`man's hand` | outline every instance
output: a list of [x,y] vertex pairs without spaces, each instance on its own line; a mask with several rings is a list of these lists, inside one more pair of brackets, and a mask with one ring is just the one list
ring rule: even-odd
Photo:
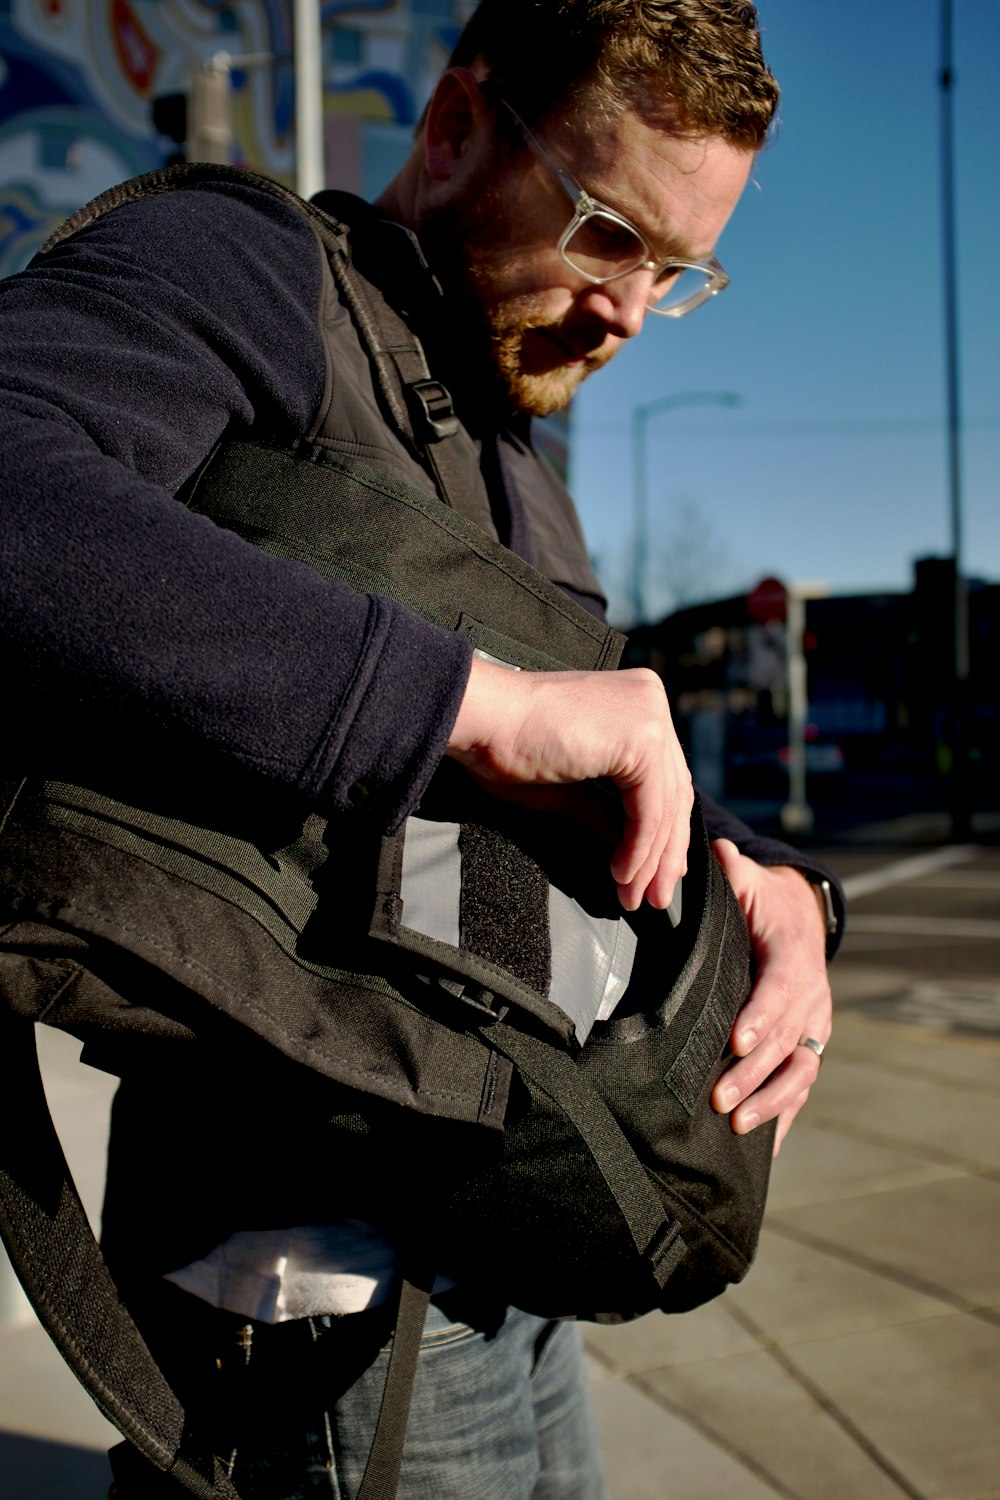
[[776,1117],[775,1155],[818,1074],[821,1059],[810,1049],[797,1044],[806,1035],[826,1045],[832,1026],[832,1000],[825,961],[825,929],[813,887],[792,867],[765,867],[740,854],[733,842],[720,839],[712,845],[746,916],[757,972],[754,988],[734,1027],[732,1048],[741,1060],[728,1069],[713,1093],[713,1107],[731,1115],[732,1128],[742,1134]]
[[644,669],[615,672],[515,672],[476,658],[446,753],[464,765],[485,788],[503,795],[518,787],[520,801],[526,789],[572,788],[584,805],[588,783],[603,778],[619,790],[625,820],[610,864],[624,909],[637,910],[644,897],[656,908],[668,907],[677,881],[685,872],[693,795],[690,774],[675,733],[662,683],[654,673]]

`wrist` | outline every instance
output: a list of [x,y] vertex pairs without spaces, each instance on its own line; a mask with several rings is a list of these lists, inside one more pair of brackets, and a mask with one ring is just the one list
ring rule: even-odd
[[782,868],[795,873],[806,883],[812,892],[823,935],[825,952],[828,960],[839,936],[839,923],[830,881],[820,874],[795,866],[783,866]]

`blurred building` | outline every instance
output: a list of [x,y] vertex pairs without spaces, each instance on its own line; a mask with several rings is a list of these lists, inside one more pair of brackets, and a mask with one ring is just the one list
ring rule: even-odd
[[[929,558],[916,561],[912,591],[808,599],[804,645],[808,674],[807,770],[811,795],[830,793],[841,780],[913,786],[915,796],[923,796],[951,770],[956,710],[952,668],[954,632],[954,570],[950,559]],[[787,662],[784,625],[777,608],[773,619],[754,618],[746,594],[685,608],[659,622],[632,631],[627,650],[627,664],[652,666],[664,679],[697,777],[708,791],[730,798],[784,796],[787,772]],[[1000,807],[1000,685],[996,665],[1000,649],[1000,584],[971,583],[969,588],[970,676],[960,711],[974,806]]]

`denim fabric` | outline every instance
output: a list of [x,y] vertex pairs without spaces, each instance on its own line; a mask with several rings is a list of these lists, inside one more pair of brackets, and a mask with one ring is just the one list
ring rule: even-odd
[[[355,1500],[365,1467],[380,1404],[391,1335],[385,1313],[309,1319],[278,1325],[257,1325],[211,1308],[173,1287],[158,1299],[162,1314],[144,1330],[206,1441],[226,1460],[235,1484],[246,1500]],[[432,1303],[425,1327],[409,1419],[398,1500],[608,1500],[583,1366],[580,1329],[572,1323],[552,1323],[509,1309],[501,1319],[470,1316],[470,1323],[454,1321],[454,1294],[444,1294],[450,1312]],[[181,1499],[181,1490],[149,1473],[149,1484],[117,1470],[117,1500]]]

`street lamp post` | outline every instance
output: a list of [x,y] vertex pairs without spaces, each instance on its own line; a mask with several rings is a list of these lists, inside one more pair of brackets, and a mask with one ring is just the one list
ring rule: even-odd
[[669,410],[688,405],[711,405],[734,406],[741,404],[741,398],[737,393],[725,391],[693,391],[674,393],[633,407],[631,426],[633,493],[633,542],[630,587],[630,600],[634,624],[643,624],[646,612],[644,580],[649,548],[649,516],[646,453],[646,429],[650,418]]

